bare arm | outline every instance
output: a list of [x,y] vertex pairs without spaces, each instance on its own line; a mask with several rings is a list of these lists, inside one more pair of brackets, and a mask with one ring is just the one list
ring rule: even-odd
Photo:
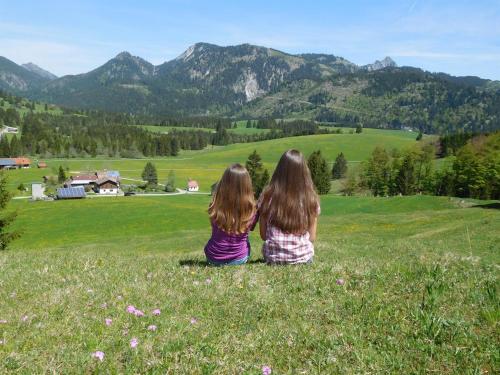
[[266,240],[266,236],[267,226],[266,220],[261,216],[260,215],[259,226],[259,230],[261,239],[264,241]]
[[311,224],[309,229],[310,241],[313,242],[316,240],[317,222],[318,218],[316,216]]

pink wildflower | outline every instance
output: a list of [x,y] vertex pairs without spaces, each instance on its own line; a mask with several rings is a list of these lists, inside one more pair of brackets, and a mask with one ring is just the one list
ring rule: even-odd
[[104,358],[105,355],[104,352],[100,351],[95,351],[97,352],[92,353],[92,357],[97,359],[102,362]]
[[262,374],[265,375],[269,375],[273,372],[272,371],[271,367],[270,367],[266,365],[262,366]]
[[160,309],[156,309],[152,311],[152,314],[156,316],[159,316],[161,314],[161,310]]
[[144,316],[144,312],[140,310],[136,309],[134,312],[134,315],[138,317],[140,317]]
[[130,314],[134,314],[136,310],[136,309],[133,305],[129,305],[127,308],[127,312],[132,313]]
[[209,278],[207,278],[205,282],[207,283],[205,284],[211,284],[212,280]]
[[25,315],[21,317],[21,321],[26,322],[28,320],[28,316],[26,315]]
[[6,324],[7,322],[7,320],[3,319],[1,319],[0,322],[0,324]]
[[109,326],[112,324],[112,319],[108,318],[105,319],[105,323],[108,327]]
[[132,338],[130,341],[130,347],[132,348],[136,348],[138,344],[138,340],[136,338]]
[[345,284],[345,280],[341,278],[340,278],[336,280],[336,284],[341,286]]
[[155,331],[157,330],[157,326],[155,325],[150,325],[146,328],[150,331]]
[[101,308],[106,309],[107,307],[107,303],[103,303],[102,305],[101,303]]
[[197,319],[193,317],[192,319],[191,317],[190,323],[192,324],[196,324],[197,323]]

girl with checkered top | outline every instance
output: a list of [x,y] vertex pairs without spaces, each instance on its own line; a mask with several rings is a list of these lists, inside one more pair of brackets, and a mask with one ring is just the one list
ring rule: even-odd
[[320,212],[319,199],[314,186],[308,166],[302,154],[296,150],[289,150],[282,155],[270,183],[263,192],[259,200],[258,206],[260,217],[260,235],[264,242],[262,251],[265,261],[269,264],[296,264],[312,262],[314,254],[314,247],[313,243],[316,237],[317,219]]

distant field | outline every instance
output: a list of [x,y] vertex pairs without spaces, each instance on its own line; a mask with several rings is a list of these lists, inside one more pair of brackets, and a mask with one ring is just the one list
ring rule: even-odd
[[[170,132],[174,130],[200,130],[210,132],[214,132],[214,129],[206,128],[182,127],[182,126],[177,127],[165,126],[143,125],[137,125],[137,126],[149,131],[154,132],[162,133],[166,133]],[[232,128],[228,129],[229,132],[237,134],[254,134],[265,133],[269,132],[269,129],[246,128],[246,122],[239,121],[236,128]]]
[[[53,105],[48,105],[47,111],[45,111],[45,106],[44,104],[36,103],[34,112],[37,113],[47,112],[52,114],[56,114],[57,115],[62,114],[62,110],[58,107]],[[26,107],[26,102],[22,102],[19,106],[14,106],[9,103],[6,101],[4,101],[3,109],[6,110],[9,108],[14,107],[22,117],[24,115],[31,111],[31,108]]]
[[[206,268],[202,249],[210,234],[207,216],[208,196],[185,195],[173,197],[130,197],[54,202],[13,201],[11,207],[20,213],[15,225],[23,232],[10,251],[0,253],[0,373],[10,373],[104,373],[261,373],[264,365],[272,367],[273,374],[292,373],[498,373],[499,302],[498,298],[500,213],[494,203],[425,196],[378,198],[323,196],[314,264],[295,267],[269,267],[259,262],[261,241],[252,233],[252,262],[246,266],[229,268]],[[143,318],[125,312],[129,304],[146,312]],[[102,363],[91,356],[98,350],[106,354]],[[133,337],[139,342],[134,350],[128,344]],[[151,314],[155,308],[162,309],[159,317]],[[337,285],[337,279],[344,279],[345,285]],[[106,318],[113,319],[108,327],[105,323]],[[146,329],[154,323],[156,331]]]
[[[307,156],[315,150],[319,149],[331,164],[338,153],[343,152],[349,162],[359,162],[367,159],[374,147],[383,146],[388,149],[409,147],[415,144],[414,133],[368,129],[361,134],[332,134],[286,138],[253,143],[235,144],[222,147],[212,147],[199,151],[182,151],[178,157],[158,158],[152,160],[158,170],[160,182],[165,182],[170,170],[175,170],[178,186],[184,187],[189,177],[198,180],[202,191],[209,191],[212,184],[217,181],[223,171],[229,164],[237,162],[244,163],[251,152],[255,149],[261,156],[266,168],[273,170],[275,164],[283,152],[291,148],[296,148],[300,150]],[[49,169],[39,169],[15,170],[6,172],[10,178],[9,183],[14,190],[20,182],[28,183],[41,181],[42,176],[48,174],[55,174],[59,165],[66,167],[71,171],[92,171],[98,169],[116,169],[120,171],[123,177],[139,179],[147,159],[128,159],[88,158],[86,159],[46,159]]]

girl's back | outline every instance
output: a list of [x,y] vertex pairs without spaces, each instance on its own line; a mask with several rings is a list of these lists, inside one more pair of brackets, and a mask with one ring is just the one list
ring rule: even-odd
[[246,262],[250,253],[250,245],[248,239],[248,233],[255,225],[255,202],[250,177],[246,169],[239,164],[235,164],[226,169],[214,192],[212,201],[208,211],[212,228],[212,235],[205,247],[205,254],[208,262],[216,265],[229,264],[240,264]]
[[259,203],[261,237],[265,241],[263,245],[263,256],[267,263],[287,264],[306,263],[312,261],[314,254],[313,242],[316,235],[317,218],[319,214],[319,200],[314,188],[309,169],[301,153],[295,150],[289,150],[281,157],[268,187],[264,190]]

